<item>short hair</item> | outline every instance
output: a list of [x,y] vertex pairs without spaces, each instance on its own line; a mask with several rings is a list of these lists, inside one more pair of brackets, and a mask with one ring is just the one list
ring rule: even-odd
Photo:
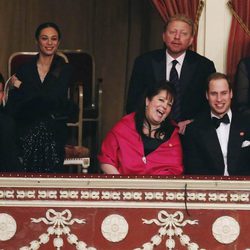
[[43,29],[48,28],[50,27],[55,29],[57,31],[58,35],[58,38],[60,41],[61,37],[61,32],[57,24],[56,24],[52,22],[46,22],[41,24],[37,27],[37,28],[35,32],[35,36],[36,40],[38,40],[41,32]]
[[218,72],[214,72],[216,73],[213,73],[210,75],[209,76],[207,79],[206,91],[210,90],[209,89],[209,85],[212,80],[226,79],[224,80],[226,80],[228,84],[229,90],[232,90],[232,84],[229,78],[226,74]]
[[194,35],[195,31],[195,28],[194,21],[190,18],[184,14],[177,14],[172,16],[167,20],[167,21],[164,26],[164,30],[165,32],[167,28],[170,23],[174,21],[181,21],[187,23],[191,28],[192,35]]

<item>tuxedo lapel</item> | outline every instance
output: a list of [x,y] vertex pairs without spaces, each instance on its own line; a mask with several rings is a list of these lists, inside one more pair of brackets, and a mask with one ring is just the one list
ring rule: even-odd
[[230,131],[228,145],[227,163],[229,172],[233,170],[233,168],[237,167],[238,160],[240,159],[241,144],[242,144],[244,136],[244,129],[242,128],[242,124],[241,119],[234,114],[233,113],[232,120],[230,128]]
[[[205,149],[206,147],[206,151],[209,155],[209,157],[211,160],[212,158],[215,165],[213,166],[222,170],[220,171],[224,171],[224,162],[222,153],[216,130],[212,123],[210,116],[210,114],[206,114],[207,117],[204,117],[204,120],[202,121],[202,125],[200,128],[200,138],[201,142],[203,142]],[[222,167],[223,169],[223,170],[221,169]]]
[[158,57],[152,59],[152,64],[155,80],[156,78],[156,82],[163,81],[161,80],[166,80],[166,54],[165,50],[161,50],[159,53]]

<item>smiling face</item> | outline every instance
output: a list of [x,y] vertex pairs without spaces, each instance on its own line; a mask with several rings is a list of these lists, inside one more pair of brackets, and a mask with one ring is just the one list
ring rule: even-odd
[[193,41],[192,27],[187,23],[183,21],[178,20],[174,20],[168,24],[164,33],[163,34],[163,40],[168,50],[168,52],[173,58],[177,58],[178,57],[186,51],[192,43]]
[[146,117],[151,126],[155,126],[159,125],[164,121],[171,111],[173,100],[172,96],[165,90],[161,90],[158,94],[152,97],[152,99],[146,98]]
[[214,79],[209,82],[208,90],[206,94],[207,99],[209,103],[211,110],[213,114],[219,117],[221,117],[226,113],[227,113],[230,108],[231,104],[231,100],[233,96],[232,90],[229,87],[229,85],[226,79]]
[[58,33],[55,29],[51,27],[47,27],[47,28],[42,29],[39,35],[37,42],[40,53],[46,56],[50,56],[55,54],[58,48],[60,42]]

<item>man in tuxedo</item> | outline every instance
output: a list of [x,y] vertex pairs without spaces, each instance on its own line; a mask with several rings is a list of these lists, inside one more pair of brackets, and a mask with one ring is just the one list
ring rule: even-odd
[[[177,93],[173,110],[174,119],[175,119],[179,126],[181,134],[183,133],[186,125],[190,123],[194,116],[204,109],[206,105],[205,90],[205,85],[207,77],[215,71],[214,63],[201,55],[188,49],[192,44],[194,37],[194,25],[192,20],[183,15],[177,15],[170,18],[166,24],[163,34],[163,40],[167,48],[152,51],[138,57],[135,61],[130,81],[126,107],[126,112],[129,113],[135,111],[143,95],[146,88],[162,80],[171,80],[176,86]],[[173,74],[173,79],[170,78]],[[173,69],[175,73],[172,74]]]
[[187,127],[184,138],[184,156],[185,174],[214,175],[222,175],[226,176],[233,175],[250,175],[250,119],[237,112],[234,112],[231,108],[231,102],[233,94],[231,84],[227,76],[221,73],[213,73],[208,79],[208,83],[206,92],[206,96],[211,110],[201,114]]

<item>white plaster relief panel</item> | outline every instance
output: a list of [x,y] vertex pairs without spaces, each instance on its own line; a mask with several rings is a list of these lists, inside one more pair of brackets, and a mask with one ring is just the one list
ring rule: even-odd
[[125,218],[122,216],[117,214],[113,214],[108,216],[103,220],[101,227],[101,230],[102,234],[108,241],[113,242],[119,242],[123,240],[127,235],[129,227],[127,222]]
[[10,215],[6,213],[0,213],[0,241],[6,241],[11,239],[15,234],[17,229],[17,225],[15,219]]
[[158,218],[149,220],[143,219],[143,224],[155,224],[160,227],[157,234],[151,237],[149,241],[143,244],[141,248],[137,248],[133,250],[153,250],[155,246],[161,245],[163,238],[166,237],[166,241],[165,243],[166,249],[170,250],[174,250],[176,245],[175,238],[178,238],[182,246],[186,246],[188,250],[202,250],[197,243],[191,241],[190,237],[184,233],[182,228],[186,226],[187,224],[192,225],[198,224],[198,220],[184,220],[184,216],[182,212],[178,211],[173,214],[170,214],[162,209],[158,214]]
[[97,250],[93,247],[88,247],[86,243],[78,238],[75,234],[71,233],[70,226],[75,223],[82,224],[86,224],[85,219],[72,218],[72,212],[68,209],[61,212],[57,212],[53,209],[48,209],[45,217],[37,218],[39,219],[31,218],[32,223],[38,223],[42,222],[49,226],[46,232],[40,235],[38,239],[35,239],[30,242],[28,246],[23,246],[18,250],[30,250],[39,249],[41,245],[46,245],[51,239],[53,236],[53,245],[56,250],[67,249],[67,243],[65,244],[63,237],[64,235],[67,237],[67,241],[71,245],[75,246],[75,249],[80,250]]
[[238,222],[233,218],[229,216],[224,216],[217,218],[213,224],[212,228],[212,232],[215,239],[219,242],[223,244],[229,244],[235,241],[238,237],[240,233],[240,227]]

